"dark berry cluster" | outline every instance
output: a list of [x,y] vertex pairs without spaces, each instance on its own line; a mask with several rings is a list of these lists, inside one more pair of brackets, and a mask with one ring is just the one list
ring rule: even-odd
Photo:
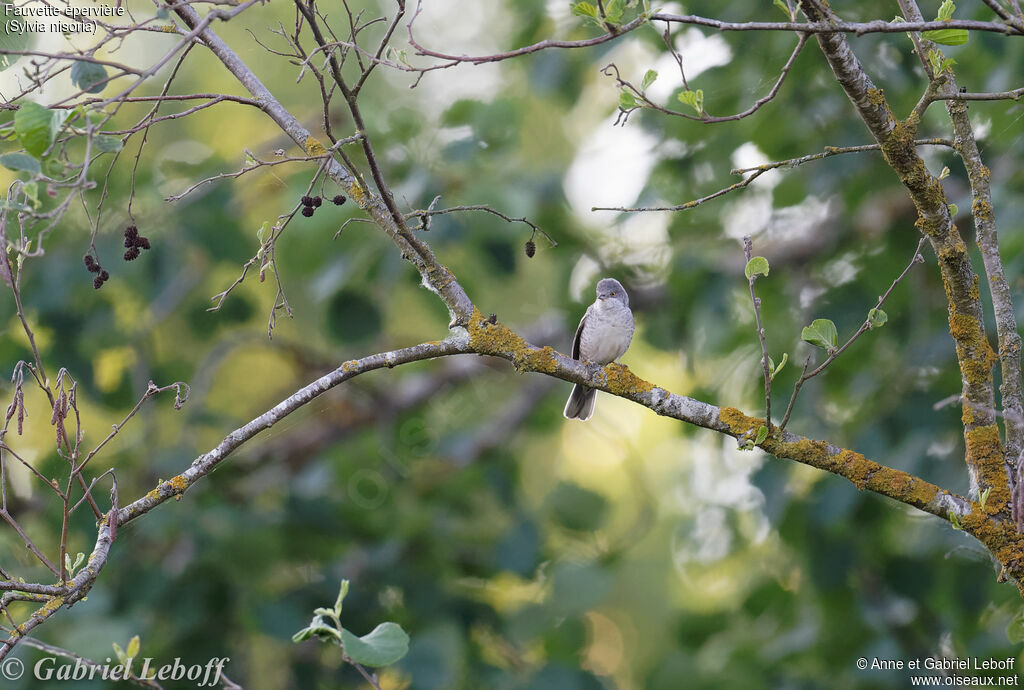
[[304,217],[312,217],[316,208],[320,207],[324,200],[319,196],[310,197],[308,196],[303,196],[300,200],[303,206],[301,212]]
[[144,236],[139,235],[138,228],[134,225],[129,225],[124,232],[124,245],[127,249],[124,255],[125,261],[131,261],[139,257],[142,249],[149,250],[151,246],[148,238]]
[[83,258],[84,263],[88,271],[92,273],[97,274],[93,282],[94,288],[98,289],[109,279],[109,275],[108,271],[104,270],[98,261],[94,258],[92,254],[86,254]]
[[332,203],[338,206],[342,205],[346,202],[346,198],[343,194],[338,194],[332,198]]
[[536,251],[536,247],[535,242],[531,239],[526,242],[524,250],[527,257],[529,258],[533,258]]

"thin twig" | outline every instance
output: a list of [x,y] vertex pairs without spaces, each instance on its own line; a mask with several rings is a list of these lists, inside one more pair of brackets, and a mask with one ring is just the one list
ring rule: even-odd
[[[756,297],[754,285],[759,273],[748,277],[749,290],[754,310],[757,334],[760,342],[762,353],[761,361],[764,375],[765,403],[765,416],[767,429],[770,435],[772,430],[771,411],[771,393],[772,373],[770,368],[768,351],[766,343],[765,330],[762,325],[761,314],[761,299]],[[743,241],[744,255],[748,264],[752,257],[752,241],[750,236],[744,236]]]
[[[801,388],[806,381],[822,372],[826,368],[864,333],[872,328],[869,310],[869,315],[854,334],[840,347],[830,352],[823,363],[811,371],[807,373],[807,365],[796,383],[779,430],[784,430],[790,418],[796,400]],[[921,250],[927,240],[926,236],[922,237],[917,246],[911,260],[901,273],[893,282],[885,293],[881,295],[872,311],[879,309],[916,263],[923,263],[924,259]]]

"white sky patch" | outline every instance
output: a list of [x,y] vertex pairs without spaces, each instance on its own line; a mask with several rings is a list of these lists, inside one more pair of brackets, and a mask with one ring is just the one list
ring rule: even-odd
[[[746,142],[734,151],[731,157],[733,168],[750,168],[768,163],[772,161],[752,142]],[[757,184],[759,189],[772,189],[781,182],[781,174],[778,169],[766,172],[759,176],[754,184]]]
[[[676,50],[680,53],[687,78],[692,88],[699,88],[691,82],[703,72],[711,68],[728,64],[732,58],[732,51],[722,36],[716,33],[706,37],[701,30],[695,27],[691,27],[676,38],[675,43]],[[674,60],[668,56],[674,66]]]
[[983,140],[989,135],[992,129],[992,122],[991,118],[982,116],[971,118],[971,124],[974,131],[975,138],[978,140]]
[[[728,64],[732,57],[732,51],[723,38],[716,34],[707,37],[697,28],[691,27],[675,38],[674,44],[677,51],[683,57],[683,65],[688,82],[693,90],[701,87],[692,81],[705,71],[711,68]],[[664,52],[651,67],[658,73],[659,77],[646,91],[649,98],[654,102],[674,109],[682,104],[672,102],[671,95],[682,86],[682,81],[676,61],[672,55]]]
[[563,184],[566,196],[574,213],[580,221],[590,226],[605,225],[609,221],[596,218],[591,208],[595,206],[629,206],[634,204],[644,187],[657,159],[655,149],[659,140],[635,126],[613,127],[614,118],[609,118],[587,137],[569,168]]
[[582,255],[573,268],[570,277],[569,286],[572,299],[582,302],[588,302],[588,296],[593,290],[596,284],[601,267],[595,260],[586,255]]
[[837,258],[827,263],[823,268],[822,273],[826,283],[832,287],[836,287],[851,282],[856,277],[860,270],[854,262],[860,257],[857,253],[848,252]]
[[[499,3],[465,2],[458,0],[433,0],[423,5],[423,10],[413,26],[414,37],[420,45],[437,52],[472,56],[493,54],[501,51],[507,32],[514,24],[508,20],[506,9]],[[454,101],[465,98],[487,102],[500,93],[504,84],[501,62],[477,65],[464,64],[448,69],[427,73],[417,87],[416,107],[424,110],[426,115],[439,117]],[[406,87],[415,80],[416,75],[396,70],[385,69],[377,71],[396,86]],[[404,21],[395,47],[404,47],[411,63],[418,66],[437,62],[433,59],[413,56],[414,49],[406,44]]]

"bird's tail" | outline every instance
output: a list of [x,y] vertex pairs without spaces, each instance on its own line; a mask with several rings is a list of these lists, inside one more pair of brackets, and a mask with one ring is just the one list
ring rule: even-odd
[[576,384],[573,388],[564,410],[564,416],[568,419],[578,419],[582,421],[586,421],[590,419],[594,412],[597,394],[598,390]]

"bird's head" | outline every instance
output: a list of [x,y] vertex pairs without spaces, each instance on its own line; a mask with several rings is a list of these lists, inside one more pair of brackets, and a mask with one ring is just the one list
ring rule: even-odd
[[608,300],[617,300],[622,302],[624,306],[628,306],[628,296],[624,288],[617,280],[610,278],[606,278],[599,281],[596,290],[597,298],[599,302],[604,302]]

